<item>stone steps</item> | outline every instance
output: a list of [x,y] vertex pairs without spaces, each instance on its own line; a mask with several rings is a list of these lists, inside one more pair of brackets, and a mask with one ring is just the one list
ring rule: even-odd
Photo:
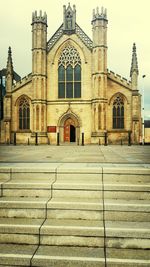
[[0,217],[4,217],[8,218],[12,217],[19,218],[45,218],[46,214],[46,206],[49,199],[47,198],[24,198],[18,197],[20,198],[12,197],[2,197],[0,200]]
[[106,253],[107,257],[106,264],[105,266],[105,259],[104,252],[102,248],[77,248],[73,247],[43,246],[38,247],[29,245],[16,245],[14,248],[14,245],[0,245],[0,257],[1,261],[0,266],[7,266],[11,267],[16,266],[24,266],[45,267],[49,266],[54,267],[67,267],[65,266],[77,267],[81,266],[86,267],[105,267],[103,266],[112,267],[128,267],[126,266],[135,267],[149,267],[150,263],[149,255],[148,255],[147,251],[136,249],[137,250],[131,249],[113,249],[109,248]]
[[22,245],[14,244],[0,244],[0,265],[1,267],[8,266],[10,267],[15,266],[21,267],[22,266],[30,266],[31,260],[37,248],[38,248],[37,245],[26,245],[20,244]]
[[49,182],[41,183],[43,182],[38,182],[26,181],[25,184],[21,184],[23,183],[19,181],[18,182],[14,181],[12,182],[8,182],[2,185],[2,194],[4,197],[7,196],[24,197],[47,197],[51,196],[51,186]]
[[25,169],[19,168],[0,170],[0,267],[4,266],[15,267],[13,266],[58,267],[75,267],[79,266],[86,267],[124,267],[131,266],[137,267],[150,266],[150,203],[149,199],[150,183],[150,173],[148,169],[143,167],[137,168],[112,168],[96,166],[93,167],[84,165],[79,169],[74,165],[64,164],[56,168],[36,170],[37,169]]
[[[97,247],[103,247],[104,243],[104,236],[103,223],[102,221],[74,220],[63,220],[49,219],[45,220],[41,219],[26,219],[9,218],[6,222],[5,218],[0,218],[0,243],[11,244],[13,243],[18,244],[39,244],[39,239],[41,245],[78,246],[84,246],[88,247],[92,246]],[[125,248],[139,248],[148,249],[150,246],[150,233],[149,222],[145,223],[129,222],[120,222],[120,223],[112,221],[110,223],[109,221],[105,223],[106,237],[106,247]]]

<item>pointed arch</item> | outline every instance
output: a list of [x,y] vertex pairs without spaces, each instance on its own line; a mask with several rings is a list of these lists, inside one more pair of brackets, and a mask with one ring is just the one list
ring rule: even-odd
[[81,96],[81,59],[79,53],[75,47],[69,44],[67,44],[61,52],[60,56],[58,60],[58,98],[80,98]]
[[74,120],[76,128],[77,127],[81,127],[81,121],[79,117],[74,113],[72,112],[70,108],[64,113],[63,113],[61,117],[59,118],[58,123],[58,127],[62,127],[63,126],[65,121],[70,118],[73,120]]
[[69,107],[67,111],[64,113],[62,115],[59,119],[58,121],[57,128],[59,130],[60,136],[60,142],[74,142],[78,140],[79,140],[80,136],[81,122],[80,118],[72,111],[70,107]]
[[23,94],[19,96],[16,100],[14,106],[18,106],[18,105],[20,101],[20,99],[23,99],[24,98],[28,100],[30,104],[31,102],[31,98],[25,94]]
[[115,99],[113,99],[112,111],[113,121],[113,129],[123,129],[124,127],[124,101],[123,97],[119,94],[117,95],[116,95]]
[[118,92],[116,93],[115,94],[110,97],[112,98],[110,98],[108,103],[109,105],[113,103],[111,102],[115,101],[113,100],[116,99],[119,95],[124,101],[125,102],[128,104],[129,104],[129,100],[127,98],[123,93]]
[[81,59],[81,63],[87,63],[87,59],[85,54],[84,51],[83,47],[80,46],[79,43],[78,43],[74,40],[70,38],[69,38],[62,43],[61,44],[56,50],[54,53],[54,54],[52,58],[52,64],[58,63],[57,62],[57,61],[60,57],[62,52],[66,46],[70,45],[74,47],[79,53]]
[[20,96],[17,100],[18,110],[18,125],[19,130],[29,130],[30,128],[30,102],[28,97],[24,95]]

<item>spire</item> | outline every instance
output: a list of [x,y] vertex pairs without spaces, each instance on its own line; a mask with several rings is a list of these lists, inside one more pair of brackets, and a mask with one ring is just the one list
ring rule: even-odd
[[13,83],[13,69],[12,56],[11,47],[9,47],[8,52],[7,68],[6,69],[6,92],[11,92]]
[[13,67],[12,56],[11,47],[9,47],[8,50],[8,55],[7,64],[7,68],[6,77],[8,74],[13,75]]
[[137,44],[133,43],[132,58],[131,68],[130,72],[130,76],[132,79],[132,75],[134,71],[137,75],[139,74],[138,65],[137,56],[136,49],[136,45]]

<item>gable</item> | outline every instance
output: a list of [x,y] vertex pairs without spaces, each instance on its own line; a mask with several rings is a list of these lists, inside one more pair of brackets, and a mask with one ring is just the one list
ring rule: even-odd
[[[76,22],[75,24],[75,33],[78,37],[89,50],[92,50],[93,44],[93,42],[92,41],[80,27]],[[63,27],[63,23],[54,34],[49,40],[47,43],[47,52],[49,52],[57,42],[65,33]]]

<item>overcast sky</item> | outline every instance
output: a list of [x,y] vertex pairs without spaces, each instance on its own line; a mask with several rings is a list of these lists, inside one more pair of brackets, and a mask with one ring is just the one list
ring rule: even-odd
[[[107,8],[108,20],[108,69],[113,71],[128,79],[129,80],[131,62],[132,48],[133,42],[136,42],[139,70],[139,88],[141,93],[144,87],[145,95],[145,118],[150,119],[150,0],[102,0],[72,0],[68,1],[64,0],[4,0],[0,0],[0,33],[1,37],[0,42],[0,70],[6,66],[8,45],[12,47],[14,70],[22,77],[31,72],[31,43],[32,39],[31,32],[31,22],[32,12],[35,10],[40,11],[38,10],[46,11],[48,18],[48,40],[54,34],[63,21],[63,4],[68,6],[68,2],[76,5],[76,20],[79,25],[87,34],[92,39],[92,29],[91,24],[92,14],[92,10],[98,6]],[[147,76],[143,79],[141,76],[145,74]]]

